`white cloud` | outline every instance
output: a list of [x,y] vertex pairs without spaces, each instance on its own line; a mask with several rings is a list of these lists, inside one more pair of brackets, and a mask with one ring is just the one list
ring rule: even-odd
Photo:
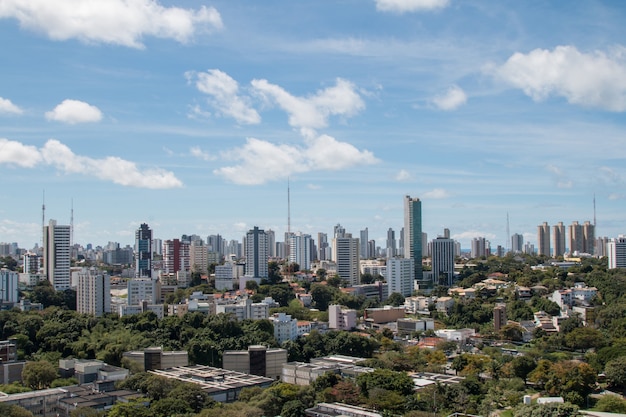
[[51,111],[45,113],[46,119],[71,124],[98,122],[102,119],[102,112],[96,107],[82,101],[66,99]]
[[365,103],[357,92],[354,85],[349,81],[338,78],[335,86],[320,90],[314,95],[306,97],[297,97],[292,95],[279,86],[270,83],[265,79],[256,79],[250,82],[257,93],[270,102],[274,102],[289,115],[289,124],[293,127],[305,129],[314,129],[326,127],[330,116],[335,115],[348,117],[356,114],[365,108]]
[[121,185],[153,189],[163,189],[181,187],[182,183],[173,173],[159,169],[149,169],[141,171],[135,163],[116,157],[107,157],[100,160],[74,154],[69,147],[54,139],[48,140],[43,148],[39,149],[33,146],[28,146],[18,142],[0,138],[0,164],[13,164],[28,168],[33,168],[40,164],[44,164],[53,166],[63,173],[89,175]]
[[[227,74],[217,69],[212,69],[205,72],[198,73],[192,72],[185,73],[189,81],[196,79],[195,84],[199,91],[212,97],[208,102],[223,115],[232,117],[240,123],[247,124],[260,124],[261,118],[257,111],[251,107],[249,98],[239,95],[239,86],[237,82]],[[196,108],[195,114],[201,114]]]
[[0,165],[4,164],[9,165],[16,165],[27,168],[32,168],[42,161],[41,155],[36,147],[25,145],[19,142],[0,138]]
[[192,147],[190,150],[191,155],[197,158],[201,159],[205,161],[212,161],[216,159],[216,157],[203,150],[199,147]]
[[402,169],[396,174],[395,179],[396,181],[403,182],[410,181],[412,178],[411,174],[406,170]]
[[439,188],[426,192],[421,196],[425,199],[445,199],[450,197],[450,193],[447,191],[443,189]]
[[116,44],[136,48],[143,48],[142,37],[149,36],[173,39],[182,43],[190,41],[197,32],[219,29],[223,26],[219,12],[215,8],[203,6],[196,10],[192,10],[175,7],[164,7],[154,0],[54,0],[3,0],[0,4],[0,18],[16,18],[23,28],[43,33],[53,40],[78,39],[86,43],[95,43]]
[[407,12],[426,11],[433,10],[447,7],[449,3],[449,0],[375,0],[377,10],[388,12],[404,13]]
[[618,48],[608,53],[597,51],[590,53],[579,52],[574,46],[559,46],[552,50],[536,49],[527,54],[515,53],[501,66],[495,69],[495,75],[512,85],[522,90],[535,101],[541,101],[553,96],[564,97],[569,103],[621,112],[626,110],[626,65],[624,48]]
[[608,196],[609,201],[610,200],[619,200],[626,199],[626,194],[620,193],[613,193]]
[[546,170],[553,174],[556,184],[557,188],[566,189],[573,187],[573,181],[567,178],[567,174],[560,168],[553,165],[549,164],[546,166]]
[[370,151],[360,151],[352,145],[344,142],[340,142],[328,135],[322,135],[316,138],[307,140],[305,146],[279,145],[250,137],[242,148],[232,150],[223,154],[224,158],[240,162],[236,165],[224,167],[214,170],[215,174],[223,177],[236,184],[253,185],[262,184],[272,180],[285,178],[293,174],[318,170],[338,170],[361,164],[372,164],[378,162]]
[[0,114],[4,113],[17,114],[22,114],[23,110],[14,104],[8,99],[3,99],[5,98],[0,97]]
[[441,110],[447,111],[456,109],[467,102],[467,97],[464,91],[457,85],[452,86],[444,93],[435,97],[432,101],[435,106]]
[[318,190],[322,188],[320,185],[312,184],[308,184],[307,187],[308,189],[313,190]]

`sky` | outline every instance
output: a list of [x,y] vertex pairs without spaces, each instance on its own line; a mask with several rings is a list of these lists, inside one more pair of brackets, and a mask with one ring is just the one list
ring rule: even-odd
[[526,241],[536,245],[537,224],[594,220],[595,197],[596,236],[615,237],[626,232],[626,5],[623,1],[322,0],[204,1],[194,0],[0,0],[0,242],[16,242],[27,249],[41,243],[42,205],[45,201],[45,219],[74,225],[74,242],[84,245],[132,244],[139,224],[148,223],[157,238],[218,234],[238,241],[253,226],[276,231],[278,241],[289,225],[292,232],[330,234],[337,223],[356,236],[367,226],[370,238],[384,247],[388,228],[395,229],[397,238],[403,223],[403,199],[406,194],[422,200],[423,230],[433,239],[447,227],[464,248],[476,236],[509,249],[508,232],[524,234]]

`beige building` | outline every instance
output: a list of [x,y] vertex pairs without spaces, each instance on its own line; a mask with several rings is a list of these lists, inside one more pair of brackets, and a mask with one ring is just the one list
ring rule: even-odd
[[229,370],[249,374],[263,376],[270,378],[276,379],[280,378],[283,365],[287,363],[287,350],[276,348],[267,348],[262,345],[253,345],[248,347],[248,351],[238,351],[230,350],[224,351],[222,359],[222,368]]

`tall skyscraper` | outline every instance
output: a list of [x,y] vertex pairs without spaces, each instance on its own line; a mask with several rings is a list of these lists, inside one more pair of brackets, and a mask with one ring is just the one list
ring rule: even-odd
[[569,228],[569,237],[568,241],[569,245],[569,250],[570,254],[579,253],[583,253],[584,239],[582,224],[581,226],[578,221],[573,221]]
[[135,277],[151,277],[152,271],[152,256],[153,252],[152,245],[152,231],[147,224],[143,223],[135,233],[135,245],[134,249],[135,265]]
[[583,229],[583,252],[588,254],[595,255],[596,251],[595,250],[595,226],[589,221],[585,221],[582,227]]
[[407,195],[404,199],[404,258],[414,259],[414,276],[417,281],[423,281],[422,256],[422,228],[421,201],[417,198],[413,198]]
[[272,257],[276,257],[276,240],[275,233],[273,230],[269,229],[265,231],[267,235],[268,239],[269,255],[272,259]]
[[397,253],[396,244],[395,231],[391,228],[389,228],[387,232],[386,249],[386,255],[388,258],[395,257]]
[[366,227],[365,229],[360,231],[360,253],[361,259],[368,259],[373,256],[369,253],[368,246],[369,239],[368,234],[368,228]]
[[246,259],[245,276],[258,279],[268,278],[269,274],[268,268],[269,254],[269,244],[267,235],[264,230],[255,226],[255,227],[247,232],[245,240],[245,251]]
[[472,239],[471,246],[471,258],[478,258],[487,256],[487,240],[483,237],[477,237]]
[[566,238],[565,225],[561,222],[559,222],[552,227],[552,237],[553,241],[552,245],[553,249],[553,257],[563,256],[566,251],[566,244],[565,246]]
[[290,239],[289,262],[298,264],[301,270],[311,270],[311,252],[312,240],[310,235],[298,232],[291,235]]
[[206,274],[208,271],[208,250],[207,246],[201,242],[192,242],[190,249],[190,266],[192,271],[201,273],[202,274]]
[[523,246],[524,244],[523,235],[516,233],[512,235],[511,240],[511,251],[518,254],[523,252]]
[[328,242],[328,237],[326,233],[321,233],[321,231],[318,235],[317,243],[318,255],[318,260],[329,260],[331,256],[330,252],[330,248]]
[[550,247],[550,228],[547,222],[543,222],[542,225],[538,225],[537,245],[538,243],[538,255],[551,256]]
[[408,297],[412,295],[414,288],[414,270],[413,259],[407,258],[389,258],[387,262],[386,274],[386,278],[388,285],[388,294],[399,293],[406,297]]
[[353,238],[351,234],[344,232],[341,236],[334,239],[332,243],[333,255],[333,259],[337,266],[337,274],[342,280],[347,282],[350,285],[356,285],[360,284],[360,268],[359,262],[360,258],[359,251],[360,247],[359,243],[359,239]]
[[454,277],[455,255],[455,242],[451,239],[442,237],[438,237],[432,241],[432,265],[433,283],[436,285],[441,285],[452,286]]
[[19,282],[19,276],[18,272],[12,271],[6,268],[0,268],[0,304],[4,303],[13,304],[19,303],[19,294],[18,290]]
[[164,273],[175,273],[181,271],[189,271],[191,266],[190,263],[190,244],[182,242],[178,239],[174,239],[172,240],[165,240],[163,247],[163,255]]
[[70,241],[71,227],[68,225],[58,225],[56,220],[50,220],[49,225],[44,227],[44,272],[47,278],[56,290],[64,290],[71,287],[70,266]]
[[612,239],[607,243],[608,266],[609,269],[622,268],[626,268],[626,235],[621,235],[617,238]]
[[77,312],[85,314],[91,314],[98,317],[111,312],[110,277],[94,269],[83,269],[78,275],[77,298]]

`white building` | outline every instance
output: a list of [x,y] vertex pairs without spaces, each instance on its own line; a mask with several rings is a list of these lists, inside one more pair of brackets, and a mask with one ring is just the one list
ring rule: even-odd
[[282,345],[286,341],[291,340],[295,340],[298,336],[298,332],[297,319],[292,318],[290,315],[283,313],[279,313],[269,318],[273,322],[274,328],[274,336],[278,343]]
[[246,264],[245,275],[258,281],[269,276],[268,264],[269,260],[269,239],[264,230],[255,227],[246,233],[245,248]]
[[435,285],[439,285],[452,286],[454,277],[455,255],[455,243],[453,239],[438,237],[432,241],[432,272]]
[[329,328],[337,330],[349,330],[356,327],[357,314],[356,310],[350,309],[344,309],[339,305],[331,305],[328,307],[329,321]]
[[311,270],[312,239],[310,235],[298,232],[289,236],[289,242],[290,246],[289,253],[289,262],[298,264],[301,270]]
[[215,287],[217,291],[229,290],[233,289],[234,280],[236,279],[236,269],[233,263],[227,263],[215,266]]
[[350,233],[345,233],[333,239],[332,249],[333,251],[333,259],[336,263],[337,273],[341,280],[346,282],[350,285],[356,285],[360,284],[360,273],[359,262],[360,258],[359,251],[359,239],[353,238]]
[[17,272],[4,268],[0,269],[0,298],[2,301],[2,303],[12,303],[14,304],[19,302],[18,290],[19,276]]
[[49,225],[44,227],[44,274],[56,290],[64,290],[71,288],[70,265],[70,243],[71,227],[68,225],[57,225],[56,220],[50,220]]
[[252,319],[252,320],[267,319],[269,316],[269,305],[265,303],[253,303],[251,299],[244,299],[235,304],[216,304],[216,314],[222,313],[227,314],[233,314],[237,320]]
[[77,298],[77,310],[79,313],[90,314],[98,316],[111,312],[111,308],[110,277],[94,269],[88,269],[84,268],[78,275]]
[[415,314],[421,311],[425,311],[427,312],[432,301],[431,297],[419,296],[414,296],[410,297],[406,297],[404,305],[406,312],[411,314]]
[[127,305],[139,305],[142,301],[146,301],[150,304],[157,304],[160,300],[160,287],[159,282],[150,278],[135,278],[127,282],[128,295],[127,296]]
[[388,294],[399,293],[405,297],[411,296],[414,288],[414,260],[410,258],[389,258],[387,262],[387,274],[386,278],[388,285]]
[[612,239],[607,243],[608,266],[609,269],[622,268],[626,268],[626,235],[621,235],[617,238]]

